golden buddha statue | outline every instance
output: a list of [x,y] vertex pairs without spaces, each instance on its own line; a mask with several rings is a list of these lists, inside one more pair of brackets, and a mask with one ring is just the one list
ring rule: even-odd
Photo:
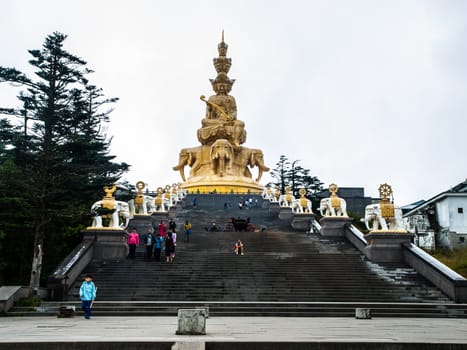
[[214,65],[218,74],[215,79],[210,79],[215,95],[210,96],[207,101],[203,95],[200,97],[206,104],[206,113],[205,117],[202,121],[202,126],[197,133],[198,139],[203,145],[212,143],[218,139],[227,139],[234,147],[238,147],[246,141],[246,132],[244,128],[244,122],[237,119],[237,108],[235,98],[229,94],[235,80],[229,78],[227,74],[231,65],[231,58],[226,58],[227,46],[222,37],[222,41],[218,46],[219,57],[214,59]]
[[[264,163],[262,150],[241,146],[246,140],[245,123],[237,118],[237,105],[234,97],[229,94],[235,80],[229,78],[227,74],[231,66],[231,59],[226,57],[228,47],[222,33],[222,40],[218,47],[219,56],[213,60],[217,75],[215,79],[209,79],[215,94],[206,99],[204,95],[199,98],[206,103],[206,112],[204,117],[201,121],[201,128],[197,130],[197,136],[201,145],[196,147],[184,148],[180,151],[178,164],[172,168],[179,172],[184,182],[181,186],[182,189],[194,192],[209,192],[214,191],[218,193],[247,192],[261,192],[263,188],[259,183],[263,172],[270,170]],[[250,169],[258,166],[258,176],[254,179]],[[185,165],[190,167],[190,174],[187,180],[185,174]]]

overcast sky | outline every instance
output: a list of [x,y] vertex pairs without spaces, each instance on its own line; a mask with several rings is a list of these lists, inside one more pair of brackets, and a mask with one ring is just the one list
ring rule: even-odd
[[[212,64],[223,29],[233,63],[229,76],[236,80],[231,93],[237,100],[238,118],[246,123],[247,140],[244,146],[263,149],[266,164],[273,168],[282,153],[307,168],[327,185],[335,181],[340,187],[364,187],[367,195],[377,197],[379,184],[386,182],[392,185],[396,204],[404,205],[422,199],[427,199],[467,178],[467,1],[430,0],[306,1],[188,1],[72,1],[2,0],[0,11],[0,66],[9,66],[30,73],[28,49],[40,48],[46,35],[58,30],[68,35],[64,48],[84,59],[95,72],[90,79],[110,97],[119,97],[107,131],[113,138],[111,152],[133,166],[125,178],[134,183],[143,179],[151,189],[182,180],[177,172],[172,171],[181,148],[199,146],[196,134],[205,112],[205,105],[198,96],[213,94],[209,80],[217,74]],[[0,105],[5,107],[19,106],[15,97],[20,90],[7,84],[0,84]],[[266,174],[263,184],[270,179]]]

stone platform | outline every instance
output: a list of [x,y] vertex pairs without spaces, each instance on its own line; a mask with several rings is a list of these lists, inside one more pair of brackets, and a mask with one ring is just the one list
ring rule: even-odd
[[354,349],[388,349],[458,350],[467,348],[467,319],[374,318],[369,320],[359,320],[352,318],[326,318],[242,317],[214,317],[206,320],[206,335],[194,336],[176,335],[177,317],[94,317],[89,320],[78,317],[66,319],[59,319],[55,317],[0,317],[0,350],[48,349],[50,350],[63,349],[69,350],[78,349],[234,349],[318,349],[323,350]]

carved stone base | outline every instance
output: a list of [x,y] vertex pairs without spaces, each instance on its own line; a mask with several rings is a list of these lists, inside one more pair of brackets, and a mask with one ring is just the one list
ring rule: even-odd
[[178,335],[206,335],[206,309],[178,309],[178,327],[176,333]]
[[343,237],[345,233],[345,226],[350,224],[354,219],[347,217],[324,217],[319,221],[321,226],[320,234],[323,236],[334,236]]
[[282,207],[281,207],[279,211],[279,216],[278,214],[279,219],[284,220],[292,220],[294,214],[292,210],[292,208]]
[[128,229],[129,232],[132,228],[135,228],[140,235],[140,236],[143,235],[147,233],[149,228],[153,228],[152,219],[152,217],[148,215],[135,215],[130,221],[127,229]]
[[373,231],[366,235],[365,238],[367,240],[368,244],[364,252],[368,259],[374,262],[403,262],[403,255],[402,244],[411,242],[414,236],[413,234],[394,231]]
[[294,214],[291,224],[292,228],[300,230],[305,230],[309,231],[311,225],[311,221],[315,219],[315,214],[305,213],[307,214]]
[[209,175],[205,176],[198,176],[190,178],[180,186],[190,193],[199,193],[203,194],[212,193],[224,193],[228,194],[231,193],[258,194],[262,193],[264,187],[249,177],[241,176],[235,176],[227,175],[222,177],[215,175]]
[[84,240],[95,239],[96,240],[94,245],[93,252],[93,260],[107,260],[122,259],[126,258],[128,251],[128,247],[126,243],[126,231],[122,230],[112,230],[108,229],[104,230],[94,229],[96,230],[88,229],[83,231]]

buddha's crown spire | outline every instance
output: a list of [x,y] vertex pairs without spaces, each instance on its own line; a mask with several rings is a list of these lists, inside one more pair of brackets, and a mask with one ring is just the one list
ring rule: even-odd
[[235,80],[228,77],[228,73],[232,64],[231,59],[226,57],[228,46],[224,40],[224,30],[222,30],[222,37],[221,41],[218,45],[218,49],[219,57],[213,59],[214,66],[218,74],[217,75],[216,79],[210,79],[211,83],[214,88],[214,84],[218,83],[222,83],[227,84],[231,87]]
[[228,46],[224,41],[224,30],[222,30],[222,39],[218,46],[219,57],[226,57],[227,49],[228,51]]

